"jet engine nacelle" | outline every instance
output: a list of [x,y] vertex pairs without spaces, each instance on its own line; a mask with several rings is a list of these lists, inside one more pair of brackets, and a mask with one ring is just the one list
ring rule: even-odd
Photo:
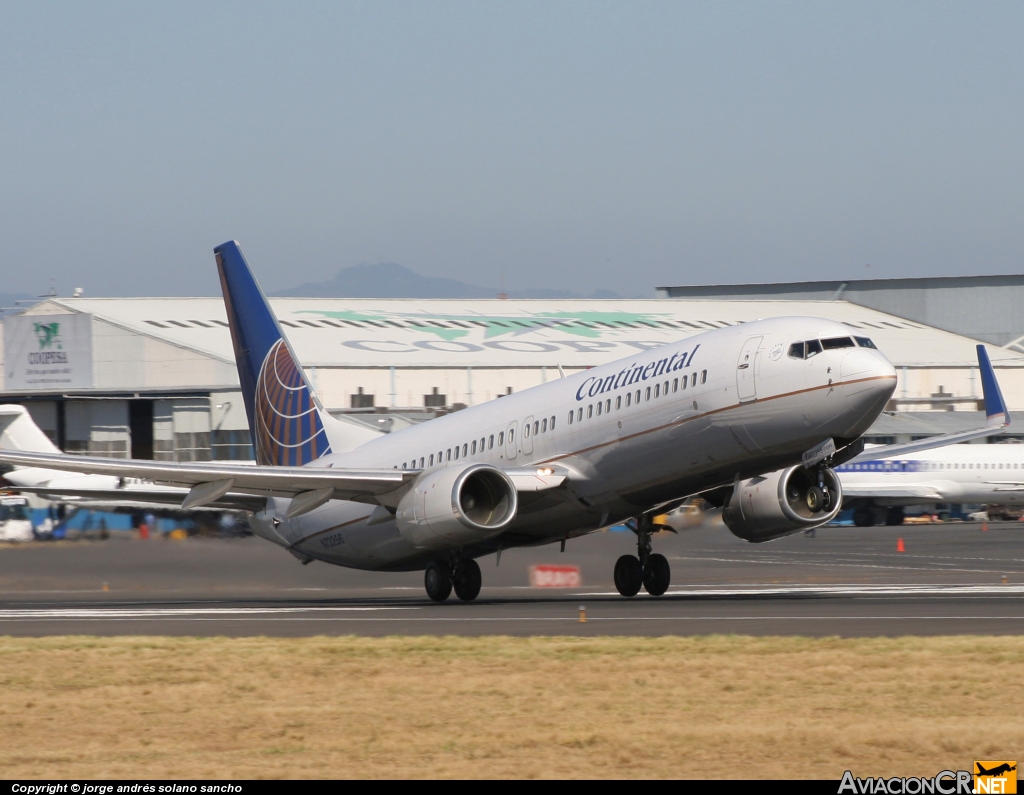
[[764,542],[816,527],[829,521],[837,515],[842,505],[842,488],[838,476],[830,469],[821,470],[822,476],[820,485],[817,471],[810,471],[798,466],[738,482],[723,511],[723,520],[734,535],[753,543]]
[[511,524],[517,512],[517,491],[511,479],[499,469],[484,463],[448,467],[421,475],[398,504],[396,515],[398,529],[405,539],[419,548],[442,548],[482,541],[500,534]]

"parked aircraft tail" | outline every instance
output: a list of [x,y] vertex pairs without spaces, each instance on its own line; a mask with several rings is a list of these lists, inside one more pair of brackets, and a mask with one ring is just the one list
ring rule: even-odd
[[349,450],[377,436],[375,432],[335,420],[323,409],[264,294],[252,273],[236,241],[230,241],[214,248],[257,465],[301,466],[332,452]]
[[986,349],[984,345],[978,344],[977,349],[985,409],[987,420],[987,425],[1003,427],[1009,424],[1010,416],[1008,411]]
[[25,407],[20,405],[0,405],[0,448],[26,452],[57,453],[61,452],[57,447],[39,428],[35,423]]

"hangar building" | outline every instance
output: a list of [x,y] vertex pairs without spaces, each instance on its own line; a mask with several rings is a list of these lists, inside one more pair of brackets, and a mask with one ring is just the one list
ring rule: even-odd
[[786,283],[668,286],[657,288],[663,296],[689,299],[700,298],[715,300],[784,300],[801,301],[842,300],[986,342],[1024,352],[1024,275],[982,276],[819,281]]
[[[847,301],[678,298],[651,300],[427,300],[277,298],[270,301],[324,405],[338,416],[390,430],[441,412],[479,403],[573,372],[712,329],[775,316],[816,315],[844,322],[855,332],[870,337],[900,370],[900,381],[891,409],[927,409],[949,421],[975,422],[980,392],[974,339]],[[3,362],[0,401],[25,403],[42,429],[66,451],[126,457],[190,460],[250,458],[251,451],[223,301],[218,298],[50,298],[3,322]],[[1024,411],[1024,353],[990,345],[990,353],[1011,409]],[[900,424],[895,414],[878,437],[929,435],[920,423]]]

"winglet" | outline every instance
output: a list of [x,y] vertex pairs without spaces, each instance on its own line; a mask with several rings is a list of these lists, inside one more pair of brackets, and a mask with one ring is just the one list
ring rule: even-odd
[[1007,427],[1010,423],[1010,415],[1008,411],[986,349],[983,344],[977,344],[977,350],[987,422],[988,426]]

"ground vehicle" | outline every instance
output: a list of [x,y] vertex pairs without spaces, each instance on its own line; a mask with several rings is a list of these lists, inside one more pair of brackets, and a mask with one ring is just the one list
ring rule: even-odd
[[7,541],[24,541],[33,539],[32,527],[27,499],[19,496],[0,496],[0,540]]

